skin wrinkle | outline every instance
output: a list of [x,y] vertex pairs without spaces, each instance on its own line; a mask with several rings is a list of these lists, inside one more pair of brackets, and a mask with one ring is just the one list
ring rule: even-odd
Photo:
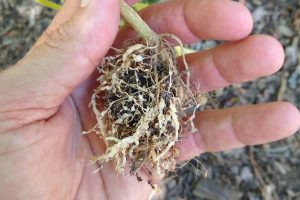
[[[81,174],[82,174],[81,179],[80,177],[80,181],[78,185],[78,189],[80,187],[81,184],[82,186],[84,179],[82,178],[84,175],[84,169]],[[78,197],[80,191],[78,190],[75,192],[74,198],[73,196],[73,199],[78,200],[76,199],[80,200],[76,197]],[[89,199],[91,198],[86,198]]]
[[[105,180],[102,174],[100,169],[99,173],[100,179],[104,189],[104,193],[107,200],[109,199],[108,197],[106,185]],[[72,98],[75,98],[71,95],[70,99],[72,100],[74,107],[74,108],[77,113],[79,117],[79,119],[81,119],[81,117],[78,106],[77,105],[75,100]],[[92,155],[96,155],[92,144],[90,140],[89,134],[88,137],[86,137],[90,147],[91,147]],[[87,127],[85,127],[85,124],[80,120],[81,126],[84,129],[82,130],[87,130]],[[95,164],[99,167],[100,167],[98,162]],[[80,184],[82,181],[81,179]],[[84,173],[83,171],[82,175]],[[84,167],[86,167],[85,165]]]
[[[44,93],[52,86],[55,86],[54,83],[57,84],[58,80],[41,80],[37,82],[32,82],[29,84],[19,84],[12,86],[11,90],[1,91],[3,95],[4,99],[0,99],[0,112],[6,111],[11,109],[9,105],[11,104],[22,109],[25,108],[37,107],[44,108],[54,107],[53,105],[57,106],[57,102],[52,100],[57,98],[57,97],[62,95],[60,94],[66,90],[61,90],[60,86],[59,89],[51,89],[51,92],[47,92],[48,94]],[[38,92],[34,89],[26,89],[29,90],[25,93],[26,92],[21,92],[21,98],[19,93],[18,92],[19,97],[14,91],[18,90],[23,91],[25,87],[30,87],[37,86],[42,88],[43,84],[44,85],[48,86],[39,92]],[[36,102],[37,105],[32,104],[32,102]],[[10,71],[8,72],[14,73],[14,71]],[[26,67],[29,64],[25,63]],[[10,74],[6,75],[9,77]],[[44,103],[39,103],[42,101]],[[9,101],[6,99],[9,98]],[[2,81],[6,81],[5,79]],[[22,64],[24,63],[19,63]],[[35,99],[34,101],[32,100]]]
[[[7,121],[19,121],[19,124],[24,125],[30,124],[31,123],[37,120],[45,120],[52,116],[57,112],[58,108],[56,107],[54,108],[31,108],[18,110],[8,111],[0,113],[0,120],[3,119],[4,119]],[[26,119],[24,116],[28,112],[32,112],[35,113],[30,115],[31,120]],[[17,113],[25,113],[25,114],[21,115]],[[35,116],[40,116],[38,117],[33,117]],[[40,119],[35,119],[35,118],[39,118]]]
[[[109,197],[107,192],[108,192],[106,184],[107,184],[105,180],[103,174],[102,176],[102,172],[101,169],[98,173],[100,177],[100,180],[103,186],[104,193],[107,200],[110,199],[107,197]],[[93,156],[94,155],[96,155],[95,152],[94,148],[91,141],[90,142],[90,137],[87,137],[88,142],[91,148]],[[96,163],[97,167],[100,167],[99,163],[97,161]]]
[[[61,46],[61,42],[58,41],[64,40],[62,41],[65,42],[66,38],[70,38],[66,40],[68,41],[71,41],[73,45],[73,43],[72,41],[76,38],[67,32],[71,32],[73,31],[68,31],[69,28],[63,28],[65,29],[60,28],[59,30],[61,30],[59,35],[57,36],[52,36],[52,38],[46,41],[46,44],[52,48],[58,48],[63,51],[64,49],[58,47]],[[80,58],[81,62],[79,63],[84,63],[80,65],[82,66],[95,66],[94,63],[85,49],[82,48],[87,47],[86,45],[82,45],[80,46],[76,45],[75,49],[78,49],[76,55],[79,55],[81,59]],[[65,78],[64,81],[59,81],[65,83],[60,85],[65,85],[66,90],[69,91],[73,90],[75,86],[71,85],[67,85],[68,82],[72,83],[72,80],[69,81],[65,81]],[[71,22],[68,22],[61,27],[64,27]],[[69,73],[69,74],[73,71],[67,73]],[[71,65],[68,63],[67,63],[67,64]]]
[[[29,171],[26,169],[31,169],[31,167],[35,167],[37,165],[35,162],[31,162],[29,163],[25,166],[17,171],[17,173],[13,175],[24,174],[24,171]],[[35,181],[39,184],[36,185],[43,185],[44,182],[45,181],[41,179],[39,175],[35,176],[34,177],[35,177]],[[47,188],[43,188],[45,189],[41,189],[43,190],[38,193],[40,194],[34,194],[37,195],[40,197],[44,197],[45,198],[43,194],[45,191],[45,194],[48,189]],[[48,157],[45,156],[40,154],[38,160],[39,158],[40,163]],[[35,189],[33,188],[32,187],[33,193],[35,193]],[[29,175],[31,174],[28,174],[27,177],[33,177],[31,176]],[[31,178],[26,179],[29,181],[30,179]],[[26,181],[24,184],[27,185]],[[11,192],[13,192],[12,190]]]
[[[107,200],[108,198],[109,200],[108,195],[106,188],[107,190],[106,186],[107,187],[103,176],[100,170],[99,172],[100,180],[104,189],[104,194]],[[86,137],[90,147],[91,147],[92,155],[96,155],[96,153],[94,149],[94,144],[93,146],[91,140],[90,135],[86,135],[88,136]],[[79,116],[80,116],[80,119],[82,119],[82,117],[78,111],[79,109],[77,105],[77,101],[74,99],[75,97],[73,92],[72,97],[73,101]],[[87,125],[83,123],[81,123],[83,128],[83,130],[89,130],[90,128],[85,126]],[[94,165],[97,165],[98,169],[100,166],[98,162]],[[90,86],[83,85],[86,87],[83,89],[87,89],[85,88]]]
[[[107,200],[110,199],[109,197],[108,190],[109,192],[107,185],[106,179],[104,178],[105,176],[103,175],[101,170],[100,169],[98,173],[100,176],[100,180],[102,184],[104,190],[105,196]],[[87,134],[87,139],[90,145],[92,151],[92,155],[97,155],[95,148],[95,144],[94,146],[93,143],[91,141],[91,136],[92,136],[90,133],[88,136]],[[100,168],[101,166],[99,162],[96,162],[95,165],[97,165],[97,168]],[[86,128],[85,126],[84,128]]]
[[192,35],[194,36],[192,37],[199,39],[199,38],[196,33],[195,30],[194,30],[192,25],[196,25],[194,24],[190,24],[188,19],[186,15],[188,15],[186,14],[191,12],[187,11],[187,2],[190,0],[186,1],[188,0],[184,0],[184,2],[182,8],[183,12],[183,16],[185,23],[184,23],[191,34]]
[[[207,133],[203,133],[202,135],[201,133],[201,137],[203,142],[204,147],[203,151],[206,152],[213,152],[214,146],[211,145],[210,142],[206,141],[208,140],[210,136],[207,136]],[[200,120],[199,127],[200,132],[199,130],[200,133],[201,129],[201,122]],[[213,135],[216,132],[212,132]],[[222,124],[224,123],[220,123],[218,124]],[[215,131],[214,129],[211,130]],[[218,125],[215,126],[218,127]]]
[[[218,69],[219,66],[216,65],[216,61],[214,61],[213,54],[214,49],[210,49],[202,52],[188,54],[187,57],[188,62],[190,62],[191,78],[193,82],[200,83],[200,91],[205,92],[210,91],[214,89],[219,88],[225,85],[229,84],[221,75],[220,71]],[[198,58],[202,59],[202,60],[199,64],[199,62]],[[182,67],[182,59],[180,59],[180,63]],[[212,80],[215,80],[214,83],[211,83]]]
[[[62,144],[61,149],[54,148],[50,148],[47,152],[46,150],[47,153],[52,152],[56,153],[55,152],[55,151],[59,152],[63,152],[62,150],[63,150],[65,146],[63,146]],[[60,198],[57,197],[53,199],[65,199],[67,198],[62,198],[62,196],[64,197],[69,195],[70,194],[65,191],[67,191],[64,187],[63,191],[65,192],[61,193]],[[56,191],[59,190],[59,186],[53,186],[52,190],[54,191],[49,193],[51,194],[51,193],[55,194],[59,193]],[[61,165],[57,165],[53,170],[62,169],[61,171],[63,171],[63,170],[65,166]],[[73,182],[74,178],[74,176],[70,176],[70,180],[68,181]],[[65,152],[64,153],[64,155],[66,155]],[[53,156],[53,153],[49,153],[52,154]],[[58,181],[53,181],[56,182]],[[65,160],[67,160],[66,158]],[[61,162],[60,164],[62,164]],[[58,178],[60,178],[59,176]],[[56,180],[55,178],[54,180]]]
[[[68,132],[71,134],[67,134],[63,144],[59,146],[62,148],[60,149],[52,149],[59,152],[63,152],[64,159],[61,159],[67,161],[67,164],[72,163],[74,163],[73,167],[76,169],[74,171],[75,176],[71,176],[71,184],[76,182],[72,180],[79,180],[76,188],[78,188],[81,181],[81,177],[83,176],[83,171],[79,170],[80,173],[78,178],[75,175],[79,173],[76,173],[75,172],[78,172],[78,167],[82,168],[81,164],[82,163],[78,162],[77,151],[74,152],[71,150],[77,147],[73,144],[76,143],[79,139],[78,135],[74,137],[73,133],[78,133],[76,125],[78,125],[74,122],[79,121],[75,119],[77,119],[76,110],[73,102],[71,98],[69,96],[64,103],[63,105],[69,107],[69,109],[71,109],[72,114],[71,118],[72,124],[70,127],[71,130]],[[59,112],[60,117],[64,117],[62,118],[69,117],[66,114],[65,110],[62,109],[60,113]],[[67,152],[63,150],[67,147],[71,147],[72,148],[67,148]],[[66,166],[61,166],[57,167],[62,169]],[[77,192],[78,191],[73,191],[74,196]],[[67,195],[72,193],[66,193],[67,192],[63,193]],[[72,157],[67,155],[73,155]],[[70,187],[71,189],[73,188],[74,190],[74,187]],[[74,160],[76,162],[71,162]],[[49,122],[51,119],[50,117]]]
[[[84,180],[84,178],[83,180],[85,170],[84,168],[86,168],[86,166],[83,166],[83,167],[82,173],[81,171],[80,176],[79,180],[80,180],[77,186],[78,187],[71,187],[74,188],[80,188],[80,185],[82,185]],[[76,198],[78,195],[79,190],[76,190],[72,199],[78,199]],[[90,142],[85,138],[83,138],[81,139],[87,141],[88,144]],[[76,151],[78,155],[80,153]],[[87,199],[89,199],[88,197]]]
[[[41,138],[40,138],[29,144],[26,144],[26,145],[16,149],[5,152],[5,151],[0,153],[0,156],[7,155],[13,153],[15,153],[22,150],[27,149],[40,142],[47,138],[47,137],[51,135],[51,133],[49,133],[45,135]],[[3,133],[6,134],[15,134],[13,133],[5,132],[7,133]],[[29,126],[31,125],[26,125]],[[15,129],[14,131],[16,131]]]
[[[66,88],[63,90],[69,91],[70,89],[74,89],[69,87],[71,86],[69,86],[65,87],[67,86],[63,87]],[[42,95],[40,95],[44,97],[46,95],[44,94]],[[47,99],[51,99],[53,98],[49,98]],[[57,82],[56,80],[55,82]],[[28,98],[29,98],[29,97],[28,96]]]
[[55,32],[57,30],[48,29],[50,30],[45,31],[43,34],[43,40],[45,40],[41,43],[38,42],[39,40],[33,45],[32,49],[30,49],[30,50],[26,55],[26,56],[30,55],[33,51],[34,50],[36,50],[36,52],[39,52],[40,47],[44,45],[43,44],[47,42]]
[[[72,110],[72,122],[74,123],[72,127],[71,133],[77,133],[75,126],[76,126],[75,122],[78,121],[77,118],[77,116],[80,116],[77,109],[76,108],[73,100],[72,97],[68,97],[66,101],[68,101],[65,103],[68,103]],[[73,134],[69,134],[67,139],[65,141],[65,145],[63,146],[68,146],[69,142],[72,141],[72,142],[71,146],[75,148],[77,147],[77,142],[80,138],[80,136],[74,136],[76,137],[72,140],[72,138],[71,139],[71,141],[69,138],[72,137],[72,135]],[[79,130],[83,130],[81,128],[81,125],[79,125]],[[68,158],[68,156],[66,156],[65,160],[69,159]],[[74,155],[76,155],[77,151],[75,151]],[[78,118],[80,122],[81,122],[80,118]],[[73,148],[68,149],[70,150]],[[68,153],[64,154],[67,155],[67,154]]]
[[[31,120],[21,122],[23,121],[21,120],[16,119],[14,120],[5,120],[5,123],[2,123],[2,126],[0,122],[1,128],[3,132],[4,133],[0,133],[0,135],[3,134],[8,134],[6,133],[14,131],[25,126],[28,126],[34,123],[42,121],[47,121],[50,117],[54,115],[58,112],[58,107],[57,109],[53,109],[53,111],[50,111],[43,114],[44,116],[37,117]],[[7,129],[3,128],[3,124],[5,128],[5,125],[9,127]],[[9,124],[13,124],[13,126],[11,125]],[[31,110],[27,111],[30,112],[30,111]]]
[[[23,127],[28,129],[24,130],[27,132],[34,132],[38,133],[41,132],[41,126],[45,125],[44,124],[44,122],[40,122],[39,124],[35,124],[30,126],[31,127]],[[46,135],[30,144],[23,147],[20,148],[22,149],[27,149],[35,147],[34,145],[38,144],[52,134],[51,133],[50,131],[47,135],[46,133]],[[21,149],[19,149],[15,150],[8,153],[14,153],[19,151]],[[24,134],[24,131],[20,130],[18,131],[22,131],[18,133],[20,134]],[[26,153],[23,155],[32,156],[32,154],[26,154]],[[23,171],[23,168],[20,170],[18,171]],[[50,148],[50,152],[52,149],[54,148]],[[29,151],[32,152],[37,152],[35,151]],[[14,134],[16,134],[15,132]],[[49,152],[48,150],[47,152]],[[44,155],[43,157],[45,157]]]
[[76,37],[75,36],[72,29],[75,25],[74,20],[72,17],[71,19],[65,22],[57,29],[53,33],[49,39],[52,40],[57,41],[60,46],[60,41],[65,42],[69,42],[69,41],[73,42]]
[[[77,114],[79,119],[81,119],[81,116],[78,110],[78,108],[72,95],[68,98],[68,101],[73,102],[71,103],[73,108],[73,109]],[[75,188],[77,188],[81,185],[83,181],[84,170],[84,168],[80,174],[80,182],[79,182],[77,187]],[[73,200],[78,194],[79,190],[77,190],[74,194]],[[75,122],[77,118],[74,112],[73,113],[73,119]],[[79,120],[80,122],[80,126],[83,127],[84,127],[84,125],[81,120]],[[90,144],[90,141],[87,139],[86,139],[89,144]],[[87,166],[83,166],[83,168],[85,167]],[[78,151],[75,152],[78,153]],[[84,139],[86,138],[81,138]]]
[[[99,189],[104,189],[103,188],[103,183],[101,174],[91,174],[94,176],[100,175],[99,176],[100,181],[102,184],[101,188],[99,186]],[[102,194],[104,194],[104,198],[103,200],[108,200],[109,198],[107,196],[107,191],[103,191],[103,193],[101,194],[99,194],[103,196]],[[82,200],[82,198],[79,199],[79,197],[78,198],[79,193],[77,193],[82,191],[78,190],[77,191],[75,198],[76,200],[78,199],[78,200]],[[94,194],[90,193],[88,193],[86,194],[88,198],[83,198],[86,199],[93,199],[90,197]],[[88,171],[84,169],[83,172],[83,176],[86,173],[92,173],[92,171]],[[80,188],[82,183],[83,184],[84,184],[83,180],[84,181],[88,180],[86,179],[82,179],[80,185],[77,187]]]
[[[192,33],[194,34],[197,33],[196,28],[195,29],[196,24],[191,24],[187,17],[185,13],[189,13],[190,12],[186,12],[188,4],[187,1],[184,1],[184,15],[185,21],[187,25],[187,26],[191,32]],[[197,38],[199,37],[197,36],[196,36]]]
[[[36,147],[33,145],[35,145],[42,142],[50,136],[53,134],[50,133],[46,135],[40,139],[38,139],[38,140],[23,148],[21,149],[27,149]],[[29,167],[34,165],[35,164],[37,163],[33,162],[31,163],[25,167],[19,170],[22,171],[26,171],[23,169],[29,168]],[[49,152],[55,151],[53,150],[57,150],[51,147],[46,150],[43,150],[49,154],[52,154]],[[34,160],[39,160],[40,162],[43,158],[45,159],[48,157],[41,154],[39,158],[38,158]],[[10,153],[15,153],[19,151],[18,149],[17,151],[16,151]]]
[[101,182],[102,182],[105,195],[107,200],[109,199],[108,193],[108,189],[106,180],[102,174],[102,172],[100,169],[99,173],[101,178]]
[[45,111],[51,110],[49,111],[53,110],[57,110],[58,108],[59,107],[47,108],[40,108],[36,107],[38,108],[29,108],[19,109],[7,111],[1,112],[0,114],[7,114],[15,112],[21,112],[19,111],[24,112],[25,112],[29,110],[29,111],[40,110],[47,110]]
[[[236,115],[235,110],[229,110],[229,114],[228,112],[226,118],[222,119],[222,123],[219,124],[225,124],[227,125],[225,129],[227,130],[226,134],[232,135],[233,137],[238,143],[234,142],[237,144],[234,147],[234,148],[242,146],[247,144],[240,136],[242,135],[238,134],[239,132],[236,127]],[[214,146],[208,146],[207,152],[214,152],[216,151]],[[217,150],[218,151],[220,151],[220,149],[227,149],[227,147],[225,146],[223,147],[221,146],[217,148]],[[222,134],[221,132],[220,134]]]
[[231,129],[234,136],[237,140],[238,141],[243,145],[247,145],[249,142],[247,142],[243,137],[242,138],[243,134],[238,134],[243,131],[239,131],[236,125],[237,120],[236,120],[238,116],[238,112],[237,114],[235,110],[230,113],[230,121],[229,126],[230,124],[230,131]]
[[70,20],[69,20],[65,22],[60,26],[56,29],[52,31],[46,32],[48,33],[44,36],[48,37],[47,40],[44,41],[43,44],[46,44],[48,47],[64,51],[64,49],[61,45],[61,43],[70,42],[72,42],[74,39],[75,38],[72,33],[72,27],[74,26],[73,21],[71,18]]
[[[75,189],[80,187],[81,184],[83,180],[84,170],[82,170],[80,174],[79,179],[80,180],[77,186],[77,187],[72,186],[74,187],[70,187],[72,188],[76,188]],[[72,199],[75,199],[78,194],[78,191],[80,190],[76,190],[75,192],[74,190],[74,197],[73,195]],[[75,172],[74,170],[74,174],[77,174]],[[73,181],[72,182],[74,185]],[[83,167],[85,167],[84,165]]]
[[200,132],[199,130],[195,133],[191,133],[193,137],[193,141],[196,146],[197,147],[199,152],[201,152],[201,154],[208,150],[208,145],[205,138]]
[[243,134],[239,134],[238,135],[239,131],[236,126],[236,113],[234,109],[232,112],[231,111],[228,117],[229,121],[227,124],[229,125],[229,129],[232,133],[232,134],[237,141],[240,142],[240,143],[242,146],[247,144],[248,143],[243,141],[245,140],[240,136]]
[[[95,63],[95,61],[92,61],[95,59],[92,59],[88,53],[89,52],[85,49],[89,47],[85,45],[84,45],[80,46],[79,45],[78,52],[80,52],[75,55],[79,55],[82,59],[80,60],[84,60],[81,62],[85,64],[82,64],[82,66],[93,66],[97,65]],[[73,87],[72,88],[73,90]]]
[[211,59],[213,63],[213,65],[216,70],[216,71],[221,79],[222,79],[222,81],[228,85],[231,85],[232,83],[231,81],[224,77],[219,68],[221,66],[219,65],[218,64],[218,63],[216,59],[215,53],[216,49],[212,49],[212,52]]
[[[14,105],[19,105],[19,107],[23,107],[21,109],[17,108],[18,109],[14,109],[11,111],[22,111],[24,109],[37,109],[35,108],[39,107],[39,109],[50,109],[56,107],[54,105],[57,105],[57,103],[45,103],[43,105],[33,106],[28,108],[24,108],[26,104],[22,103],[23,102],[29,98],[30,100],[30,98],[45,97],[49,99],[48,97],[56,96],[55,92],[54,94],[52,93],[53,94],[46,95],[46,94],[30,96],[22,97],[24,98],[19,98],[11,99],[9,103],[7,102],[5,102],[1,104],[0,105],[1,108],[5,107],[5,106],[9,108],[9,106],[6,106],[11,104]],[[10,110],[0,110],[0,113],[10,112]],[[48,104],[49,104],[49,106],[46,106]],[[51,104],[53,104],[52,106]],[[45,105],[46,107],[44,107]]]
[[[70,194],[74,194],[74,196],[70,199],[74,199],[75,195],[76,195],[77,191],[72,191],[72,188],[78,188],[80,184],[82,178],[83,176],[83,171],[82,169],[80,174],[79,175],[79,179],[77,180],[80,180],[79,182],[77,181],[78,183],[78,185],[75,185],[75,181],[74,181],[76,176],[75,171],[77,170],[74,170],[73,173],[72,178],[71,182],[73,186],[71,188],[70,186],[72,193],[71,191]],[[71,144],[72,147],[67,150],[71,150],[76,148],[76,145],[78,138],[75,138],[72,142],[76,144]],[[78,159],[77,161],[78,157],[77,154],[78,152],[77,151],[73,152],[74,157],[73,158],[75,161],[76,159],[76,164],[78,164]],[[68,160],[69,158],[69,156],[67,155],[71,154],[72,156],[72,152],[68,152],[68,151],[65,154],[65,160]],[[69,138],[67,141],[66,139],[66,145],[64,146],[67,146],[69,141],[71,140]],[[71,133],[69,136],[70,137],[72,137]],[[73,166],[76,167],[77,169],[77,166]],[[80,162],[79,165],[81,164]],[[64,199],[66,199],[65,197]]]
[[[187,1],[177,0],[177,1],[161,3],[145,9],[140,12],[141,17],[149,23],[156,32],[161,33],[165,33],[164,29],[166,29],[166,27],[161,26],[157,26],[157,24],[165,24],[165,26],[173,28],[177,26],[176,25],[180,24],[180,28],[178,29],[174,29],[172,33],[178,36],[179,37],[184,37],[189,38],[186,42],[184,38],[180,39],[185,43],[199,40],[199,38],[192,30],[187,22],[186,14],[189,12],[185,9]],[[158,17],[160,16],[155,14],[150,15],[149,12],[154,10],[155,6],[157,6],[157,8],[160,12],[164,12],[169,13],[173,15],[177,18],[174,22],[174,20],[170,21],[166,20],[169,18],[169,15],[163,15],[163,17]],[[165,8],[168,4],[169,8],[165,10]],[[160,19],[160,23],[158,23],[157,19]],[[163,23],[166,21],[168,21],[168,24]]]
[[[71,19],[67,21],[58,28],[57,31],[53,32],[53,33],[47,41],[46,39],[46,43],[48,43],[52,41],[54,45],[53,46],[57,48],[61,47],[61,44],[64,43],[70,43],[73,45],[74,45],[74,41],[76,41],[76,36],[73,34],[72,34],[74,31],[72,29],[75,24],[73,21],[73,19]],[[86,55],[82,54],[86,51],[80,50],[82,46],[75,45],[75,48],[79,50],[78,51],[77,55],[80,56],[85,57]],[[63,46],[60,50],[63,52],[65,51],[64,47]],[[91,63],[89,62],[83,62],[89,64]],[[50,47],[51,48],[52,44]],[[56,43],[58,44],[55,44]]]
[[90,1],[91,0],[81,0],[80,7],[85,8],[83,7],[87,7]]
[[[50,38],[48,39],[41,45],[35,48],[44,47],[42,48],[46,47],[50,49],[55,49],[63,52],[64,49],[62,48],[60,48],[59,42],[54,40]],[[31,52],[30,53],[36,52],[36,50]]]
[[[78,137],[76,137],[72,140],[72,134],[71,133],[68,137],[67,141],[66,139],[65,142],[66,144],[63,146],[68,146],[70,140],[72,142],[71,146],[74,148],[69,148],[69,152],[68,150],[65,154],[65,160],[69,160],[67,159],[71,157],[67,156],[70,154],[74,156],[73,159],[76,160],[75,164],[78,164],[78,151],[76,151],[72,153],[71,149],[79,148],[80,146],[78,145],[79,139],[80,141],[80,136]],[[71,113],[73,113],[73,122],[76,122],[77,120],[77,116],[80,116],[79,115],[78,111],[76,108],[73,100],[70,96],[67,100],[71,104],[72,110],[74,110],[76,111]],[[83,176],[83,170],[80,170],[79,180],[78,185],[75,185],[72,187],[69,188],[78,188],[80,184],[81,180]],[[72,182],[71,180],[72,185],[75,184],[75,181],[73,181],[75,178],[75,174],[76,176],[75,170],[73,171]],[[77,192],[78,191],[74,191],[73,193],[74,195],[72,198],[73,200],[75,196]],[[73,127],[74,131],[73,129],[72,133],[76,133],[74,125]],[[71,195],[72,193],[72,192],[70,193]],[[79,165],[81,164],[80,162]],[[82,167],[81,165],[80,167]],[[64,199],[66,199],[65,197]],[[77,112],[77,115],[76,114]]]

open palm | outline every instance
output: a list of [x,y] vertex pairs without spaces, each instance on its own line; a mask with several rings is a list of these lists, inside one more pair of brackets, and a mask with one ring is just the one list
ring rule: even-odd
[[[96,164],[86,166],[91,155],[104,153],[105,149],[103,142],[93,134],[82,136],[81,132],[92,128],[95,123],[95,118],[88,105],[97,74],[93,74],[95,68],[114,41],[118,29],[119,11],[117,0],[92,0],[82,8],[79,1],[69,0],[65,4],[45,33],[26,56],[14,66],[0,73],[0,199],[146,199],[152,188],[145,182],[138,182],[134,176],[120,176],[115,173],[113,164],[107,164],[97,173],[92,172],[98,168]],[[283,63],[283,51],[279,43],[271,37],[260,35],[247,37],[252,27],[252,20],[250,14],[241,4],[229,1],[217,0],[176,0],[146,8],[141,14],[156,32],[161,33],[167,32],[177,35],[185,42],[193,42],[202,39],[215,39],[232,41],[213,49],[192,54],[187,56],[194,80],[200,83],[202,91],[210,91],[234,83],[246,81],[270,74],[278,70]],[[185,160],[206,151],[219,151],[254,144],[269,142],[291,135],[299,128],[300,118],[298,110],[290,104],[281,102],[255,106],[251,105],[221,110],[210,110],[199,113],[196,120],[198,132],[182,140],[177,145],[181,152],[180,159]],[[132,32],[127,28],[119,32],[118,41],[122,40]]]

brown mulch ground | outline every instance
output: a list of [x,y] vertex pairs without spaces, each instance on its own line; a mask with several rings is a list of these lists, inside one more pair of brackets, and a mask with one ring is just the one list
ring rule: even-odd
[[[208,153],[200,156],[183,167],[177,169],[176,174],[172,174],[166,181],[164,199],[204,199],[215,200],[248,199],[252,200],[265,199],[300,199],[300,133],[294,136],[271,144],[248,147],[220,153]],[[252,11],[254,22],[254,33],[263,33],[272,35],[278,39],[284,47],[286,55],[284,67],[275,75],[242,84],[232,86],[218,92],[216,99],[218,100],[220,108],[228,107],[245,104],[254,104],[272,101],[283,100],[291,102],[300,108],[300,53],[298,52],[300,35],[300,4],[298,0],[254,0],[242,1]],[[56,12],[37,6],[30,0],[0,0],[0,68],[4,68],[17,62],[29,49],[33,43],[48,25]],[[204,41],[191,46],[196,49],[206,49],[214,46],[219,42],[213,41]],[[195,168],[203,168],[198,161],[204,164],[208,172],[207,177],[203,177]]]

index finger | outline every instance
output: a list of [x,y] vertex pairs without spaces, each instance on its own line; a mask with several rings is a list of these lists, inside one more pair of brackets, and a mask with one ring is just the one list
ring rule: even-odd
[[[253,27],[253,23],[251,14],[243,4],[237,2],[225,0],[174,0],[159,4],[155,4],[139,12],[141,16],[156,33],[170,33],[175,35],[181,39],[185,43],[195,42],[201,39],[224,40],[229,41],[241,39],[249,35]],[[121,41],[131,36],[133,33],[126,28],[118,34]]]

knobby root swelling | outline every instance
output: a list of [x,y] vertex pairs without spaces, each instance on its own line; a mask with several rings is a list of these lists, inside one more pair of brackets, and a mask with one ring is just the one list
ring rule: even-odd
[[179,40],[171,35],[161,35],[159,44],[154,45],[150,45],[143,40],[127,42],[122,49],[114,49],[114,55],[104,58],[102,63],[98,68],[100,75],[98,79],[99,85],[92,96],[91,106],[96,116],[98,122],[93,130],[105,141],[106,147],[106,153],[92,158],[92,162],[98,162],[101,168],[104,164],[112,160],[115,161],[116,171],[121,174],[125,174],[125,167],[129,165],[129,171],[131,175],[136,175],[140,181],[139,172],[146,173],[150,180],[163,178],[167,171],[171,171],[175,169],[176,159],[179,154],[178,150],[174,146],[183,132],[196,130],[193,123],[195,113],[205,102],[206,97],[201,94],[195,94],[191,88],[189,70],[184,57],[185,70],[179,72],[176,60],[176,56],[173,45],[166,40],[166,38],[175,40],[182,46]]

